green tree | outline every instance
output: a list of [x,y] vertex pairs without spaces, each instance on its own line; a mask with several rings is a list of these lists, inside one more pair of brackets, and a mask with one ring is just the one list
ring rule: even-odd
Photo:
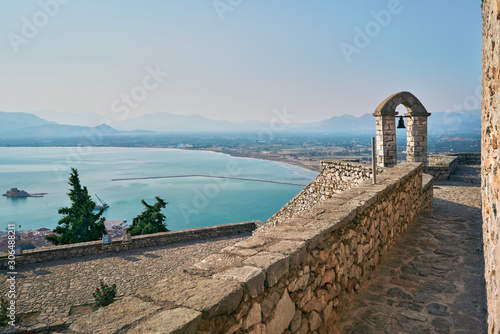
[[107,233],[104,223],[105,219],[104,217],[101,218],[104,210],[100,210],[97,214],[93,211],[96,204],[89,195],[86,187],[80,184],[78,172],[75,168],[72,168],[68,183],[71,187],[68,195],[72,203],[71,207],[63,207],[57,212],[65,216],[59,220],[58,225],[53,231],[56,234],[44,237],[54,245],[67,244],[92,241],[101,239],[102,235]]
[[161,213],[161,210],[166,207],[167,202],[162,199],[158,197],[155,197],[156,201],[155,205],[149,205],[143,200],[140,202],[145,206],[146,210],[139,215],[133,219],[133,223],[128,229],[127,227],[127,232],[133,235],[149,234],[161,232],[165,232],[169,231],[166,226],[165,222],[166,218],[164,214]]
[[36,246],[31,242],[26,240],[21,242],[20,247],[23,251],[24,250],[36,249]]

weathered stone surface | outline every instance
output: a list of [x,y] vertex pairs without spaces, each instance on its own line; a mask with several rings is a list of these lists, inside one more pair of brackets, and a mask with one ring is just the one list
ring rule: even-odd
[[261,307],[260,303],[255,302],[257,303],[252,304],[252,307],[251,307],[245,320],[243,321],[242,328],[246,330],[247,329],[252,326],[261,322],[262,318],[261,313]]
[[271,253],[279,253],[290,257],[290,266],[295,267],[299,266],[303,262],[304,262],[307,256],[307,248],[305,242],[301,241],[295,241],[285,240],[273,245],[268,248]]
[[266,328],[265,324],[256,324],[249,332],[249,334],[266,334]]
[[444,316],[448,314],[448,313],[446,312],[447,306],[440,304],[436,303],[432,303],[427,306],[427,310],[429,314],[440,316]]
[[325,272],[322,279],[321,284],[322,285],[329,283],[330,284],[334,283],[335,279],[335,271],[332,269],[326,271]]
[[227,314],[235,310],[239,304],[243,295],[243,289],[239,283],[233,281],[225,280],[208,279],[186,274],[180,274],[170,279],[161,281],[152,289],[138,291],[138,295],[155,301],[170,302],[203,312],[203,317],[211,317],[221,314]]
[[254,298],[260,294],[264,291],[264,284],[266,275],[264,269],[260,268],[253,267],[247,266],[239,267],[231,268],[225,271],[218,274],[214,275],[214,279],[219,279],[234,280],[243,283],[247,289],[249,293],[250,297]]
[[431,323],[436,333],[441,334],[446,334],[450,333],[450,329],[451,325],[448,321],[442,318],[434,318]]
[[159,307],[151,303],[145,302],[137,298],[131,297],[126,297],[121,300],[115,302],[88,315],[84,315],[74,322],[72,324],[69,329],[75,333],[101,333],[106,334],[117,333],[125,327],[130,325],[148,316],[157,311]]
[[288,271],[289,265],[289,258],[281,254],[264,252],[258,254],[249,258],[244,261],[245,264],[254,266],[259,267],[265,270],[266,274],[266,285],[270,287],[276,284],[281,277]]
[[297,240],[300,241],[305,241],[308,245],[310,247],[314,248],[322,241],[324,233],[320,230],[312,229],[314,228],[290,227],[284,227],[282,228],[278,227],[272,229],[264,230],[258,234],[264,238],[275,239]]
[[223,249],[222,252],[236,255],[244,257],[248,257],[254,255],[258,253],[258,250],[254,249],[240,248],[234,246],[230,246]]
[[419,321],[424,322],[426,321],[428,317],[426,315],[419,312],[414,311],[410,310],[405,310],[401,312],[402,315],[410,319],[416,320]]
[[375,331],[369,327],[369,326],[364,323],[360,321],[356,321],[353,325],[346,326],[344,330],[344,333],[349,334],[356,334],[360,333],[367,334],[375,334]]
[[276,304],[277,304],[281,297],[278,292],[275,291],[268,295],[261,303],[262,307],[261,306],[263,316],[265,319],[269,317]]
[[404,292],[402,289],[398,288],[390,288],[387,293],[388,296],[404,299],[412,299],[412,296]]
[[186,334],[195,333],[201,321],[202,313],[197,311],[185,308],[174,308],[176,309],[167,310],[151,317],[146,321],[142,322],[127,332],[129,334]]
[[320,328],[323,322],[320,315],[315,311],[312,311],[309,315],[309,327],[311,331],[312,331],[316,330]]
[[234,267],[240,265],[242,262],[242,258],[230,254],[220,253],[218,254],[214,254],[207,257],[201,261],[196,263],[185,271],[192,274],[197,274],[203,276],[207,276],[212,274],[212,273],[220,271],[230,267]]
[[281,334],[289,325],[293,318],[295,314],[295,305],[291,299],[287,291],[285,290],[272,315],[271,314],[271,319],[267,323],[267,334]]
[[242,241],[235,244],[234,247],[241,248],[257,248],[262,246],[265,245],[266,241],[265,240],[261,238],[256,236],[251,236],[253,237],[247,238],[248,239]]
[[289,291],[292,292],[294,292],[300,290],[304,290],[306,287],[308,283],[310,275],[309,273],[301,275],[289,284]]
[[482,78],[482,117],[481,136],[482,140],[481,147],[482,168],[481,172],[482,184],[482,208],[485,268],[489,334],[499,330],[500,326],[500,156],[499,152],[500,144],[500,110],[499,106],[500,90],[499,52],[500,38],[500,8],[498,0],[486,0],[482,2],[483,24],[483,55]]
[[300,327],[301,323],[302,313],[300,310],[296,310],[294,316],[290,325],[290,329],[291,333],[295,333]]

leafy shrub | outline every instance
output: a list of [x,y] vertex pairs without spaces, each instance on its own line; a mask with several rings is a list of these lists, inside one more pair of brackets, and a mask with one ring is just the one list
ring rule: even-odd
[[107,284],[106,286],[103,281],[100,281],[100,285],[93,294],[93,296],[96,302],[97,306],[105,306],[110,304],[113,302],[116,295],[116,284],[113,284],[110,288]]

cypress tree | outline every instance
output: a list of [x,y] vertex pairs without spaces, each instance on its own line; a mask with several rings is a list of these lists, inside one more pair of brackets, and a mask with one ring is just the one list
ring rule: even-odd
[[169,231],[166,226],[165,222],[166,218],[164,214],[161,213],[161,210],[166,207],[167,202],[159,197],[155,197],[156,201],[155,205],[150,205],[143,200],[141,201],[146,209],[139,215],[133,219],[133,223],[128,229],[127,227],[127,232],[133,235],[149,234],[161,232],[165,232]]
[[58,225],[53,231],[55,235],[46,236],[46,239],[55,245],[60,245],[98,240],[102,238],[102,235],[107,233],[104,223],[105,219],[102,215],[104,210],[100,210],[97,214],[93,211],[96,205],[89,195],[86,187],[81,185],[77,169],[72,168],[68,183],[71,187],[68,195],[72,203],[70,207],[63,207],[57,212],[65,216],[59,220]]

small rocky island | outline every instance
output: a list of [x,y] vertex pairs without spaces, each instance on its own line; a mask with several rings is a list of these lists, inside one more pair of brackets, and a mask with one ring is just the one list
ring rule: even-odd
[[32,194],[27,192],[23,190],[19,190],[18,188],[12,188],[9,190],[4,194],[2,196],[17,198],[32,197],[42,197],[48,193],[34,193]]

